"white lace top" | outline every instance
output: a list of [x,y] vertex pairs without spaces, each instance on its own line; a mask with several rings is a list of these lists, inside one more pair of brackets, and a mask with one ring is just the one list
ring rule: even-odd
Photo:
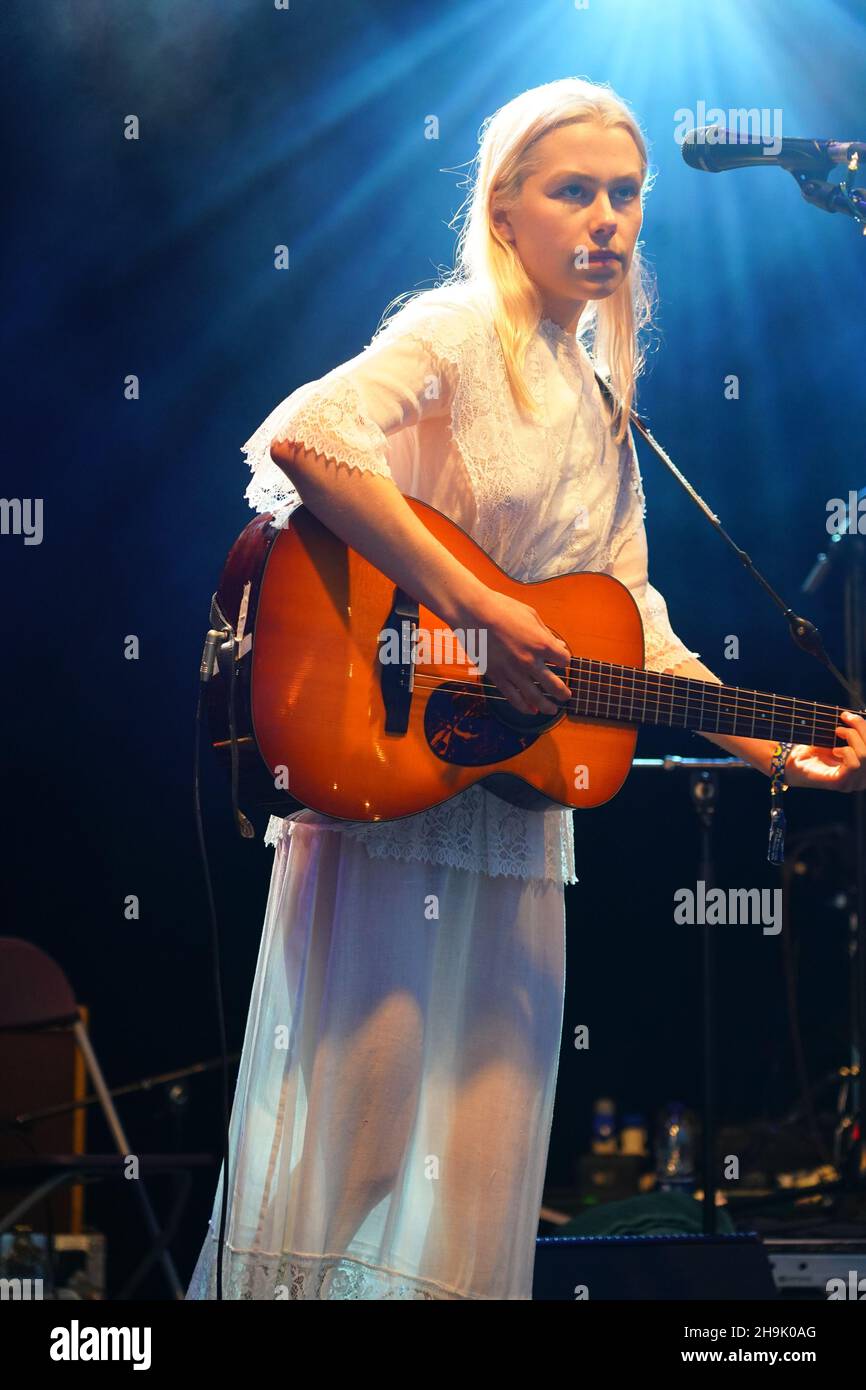
[[[276,525],[285,525],[301,499],[288,477],[269,457],[273,439],[290,440],[339,463],[392,477],[400,490],[434,506],[461,526],[511,576],[528,582],[583,568],[613,574],[631,590],[643,615],[646,667],[663,671],[699,654],[686,648],[670,627],[665,599],[648,583],[644,493],[631,433],[620,447],[613,440],[588,354],[575,338],[549,319],[541,320],[527,356],[526,377],[542,412],[539,424],[527,420],[515,409],[491,312],[481,291],[461,285],[428,291],[401,308],[360,354],[280,401],[243,447],[253,474],[245,495],[258,512],[274,511]],[[376,823],[338,822],[308,810],[295,815],[334,826],[362,840],[371,856],[423,860],[488,873],[576,882],[572,810],[526,811],[476,785],[438,806],[402,820]],[[285,819],[272,816],[264,840],[274,845],[284,832]]]

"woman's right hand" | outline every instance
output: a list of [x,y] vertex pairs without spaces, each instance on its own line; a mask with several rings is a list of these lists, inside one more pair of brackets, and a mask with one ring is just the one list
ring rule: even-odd
[[475,605],[467,625],[485,629],[487,638],[487,663],[484,677],[495,685],[517,710],[528,715],[537,712],[554,715],[561,711],[556,702],[571,699],[571,691],[549,667],[550,663],[566,669],[571,655],[565,643],[553,634],[533,607],[496,590],[488,589],[481,602]]

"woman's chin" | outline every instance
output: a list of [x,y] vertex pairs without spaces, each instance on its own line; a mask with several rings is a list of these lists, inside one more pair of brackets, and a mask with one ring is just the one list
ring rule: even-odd
[[576,273],[577,287],[577,293],[580,297],[588,299],[603,299],[609,297],[621,286],[625,278],[621,265],[617,264],[613,269],[600,268],[597,272],[585,267]]
[[622,283],[622,277],[618,276],[615,283],[597,284],[588,283],[582,290],[582,295],[588,300],[602,300],[609,297],[615,293]]

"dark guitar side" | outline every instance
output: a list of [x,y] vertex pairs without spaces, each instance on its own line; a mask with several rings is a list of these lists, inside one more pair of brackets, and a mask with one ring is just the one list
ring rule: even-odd
[[[543,808],[557,805],[586,808],[602,804],[618,792],[630,769],[637,736],[637,726],[561,714],[521,740],[520,751],[513,752],[514,734],[492,713],[475,722],[468,738],[482,740],[474,751],[491,760],[472,767],[446,761],[454,740],[468,737],[461,725],[441,730],[436,742],[442,756],[433,751],[424,718],[433,687],[447,681],[480,683],[465,663],[418,665],[406,732],[385,732],[378,637],[392,611],[394,583],[332,533],[303,505],[293,513],[288,527],[274,534],[263,568],[253,575],[251,709],[257,748],[273,777],[285,768],[290,798],[338,819],[373,821],[400,818],[445,801],[479,780],[507,800]],[[532,605],[573,654],[638,667],[643,665],[643,633],[638,607],[628,590],[612,577],[588,572],[568,574],[529,584],[512,579],[460,528],[428,504],[406,497],[414,512],[453,555],[487,585]],[[231,556],[220,589],[230,618],[245,575],[231,572]],[[448,630],[424,605],[419,607],[419,626],[431,632]],[[453,707],[467,709],[467,699],[457,696]],[[473,697],[474,709],[494,709]],[[232,553],[243,564],[244,546]],[[261,553],[262,519],[256,533]]]

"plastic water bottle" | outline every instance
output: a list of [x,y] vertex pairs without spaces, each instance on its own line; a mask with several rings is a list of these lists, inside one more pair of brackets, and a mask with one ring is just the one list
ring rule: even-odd
[[695,1187],[695,1181],[692,1128],[687,1118],[684,1105],[679,1102],[670,1102],[662,1113],[656,1140],[656,1166],[657,1190],[669,1192],[693,1192]]

